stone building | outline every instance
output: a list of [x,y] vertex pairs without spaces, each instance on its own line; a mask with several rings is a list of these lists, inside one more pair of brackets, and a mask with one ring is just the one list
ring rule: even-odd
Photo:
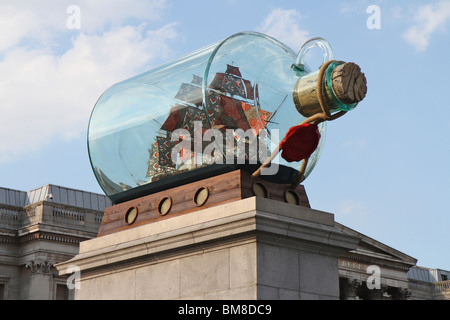
[[[94,290],[97,294],[103,289],[114,295],[113,298],[139,298],[172,299],[192,297],[207,299],[251,298],[274,299],[337,299],[356,300],[379,299],[396,300],[413,299],[436,300],[450,298],[450,271],[416,266],[417,260],[391,247],[336,222],[333,215],[311,209],[305,192],[300,206],[294,208],[292,204],[276,203],[269,199],[249,198],[199,210],[205,221],[190,219],[182,215],[158,223],[166,229],[165,233],[158,231],[153,235],[151,224],[139,226],[135,231],[126,230],[115,235],[107,235],[103,240],[97,237],[105,209],[111,206],[110,200],[104,195],[50,185],[26,192],[0,188],[0,299],[95,299]],[[203,294],[193,290],[198,286],[193,279],[171,285],[168,291],[157,287],[158,282],[168,278],[167,270],[182,275],[186,270],[202,276],[209,266],[216,267],[213,278],[202,280]],[[83,293],[68,289],[67,280],[74,270],[68,270],[74,260],[90,278],[83,283]],[[131,279],[137,285],[139,276],[155,280],[138,295],[127,296],[129,288],[125,282]],[[101,285],[100,278],[110,281],[122,280],[126,290]],[[275,264],[269,255],[280,261],[299,260],[299,266]],[[316,276],[302,278],[298,273],[317,268]],[[279,267],[294,273],[293,278],[279,272]],[[244,213],[239,211],[246,207],[262,208]],[[261,238],[262,233],[264,242],[254,242],[255,235]],[[113,268],[101,260],[115,261]],[[102,275],[94,276],[95,271],[103,268]],[[284,226],[288,228],[288,239],[283,232]],[[301,250],[292,250],[297,245],[304,246]],[[254,260],[256,252],[265,253]],[[334,269],[339,273],[330,276]],[[278,289],[273,282],[281,283]],[[204,270],[196,267],[199,262]],[[289,210],[296,210],[294,215]]]
[[35,299],[49,300],[56,299],[73,299],[73,291],[68,290],[65,277],[60,277],[54,267],[56,263],[68,260],[78,253],[80,242],[96,237],[105,208],[111,204],[108,198],[103,195],[51,185],[47,185],[28,192],[4,188],[0,188],[0,299],[18,299],[22,300]]
[[413,266],[408,272],[409,290],[412,292],[410,299],[431,300],[450,300],[450,271],[438,269],[434,269],[417,266]]
[[[337,223],[337,227],[347,233],[355,235],[361,239],[356,250],[353,250],[343,254],[339,258],[340,294],[341,299],[412,300],[450,300],[450,271],[435,269],[424,268],[416,265],[418,260],[382,243]],[[368,288],[367,281],[372,274],[370,266],[375,266],[380,268],[380,284],[379,288]]]

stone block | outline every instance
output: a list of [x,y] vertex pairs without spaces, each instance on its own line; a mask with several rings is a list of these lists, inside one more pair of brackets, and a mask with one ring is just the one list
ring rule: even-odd
[[275,287],[268,286],[262,285],[258,285],[257,288],[257,299],[260,300],[279,300],[279,289]]
[[135,276],[135,270],[128,270],[120,272],[108,274],[100,277],[96,279],[95,286],[95,299],[100,300],[104,299],[111,300],[132,300],[136,299],[135,290],[136,277]]
[[86,279],[82,280],[80,284],[80,288],[75,290],[75,299],[78,300],[95,300],[96,298],[95,291],[95,287],[96,279],[94,278],[92,279]]
[[258,243],[258,255],[257,259],[258,263],[258,284],[295,290],[299,290],[299,266],[298,251],[294,249],[290,248],[267,244],[265,243]]
[[236,288],[244,286],[255,285],[257,281],[257,246],[255,241],[254,243],[246,244],[240,246],[230,247],[230,288]]
[[229,289],[230,262],[229,255],[229,249],[222,249],[224,250],[213,251],[182,258],[180,261],[180,297],[188,296],[192,296],[199,293],[205,293],[220,290]]
[[318,299],[339,297],[338,256],[340,252],[355,248],[359,239],[346,235],[332,226],[333,215],[270,200],[255,197],[228,203],[121,231],[82,243],[79,256],[57,267],[63,275],[67,265],[80,265],[82,277],[87,274],[87,282],[82,280],[82,285],[88,285],[93,292],[77,294],[77,299],[87,298],[102,299],[264,299]]
[[150,265],[136,270],[136,298],[140,300],[148,299],[149,300],[159,300],[176,299],[179,297],[180,279],[180,260],[172,260],[164,262]]
[[338,298],[339,288],[339,280],[337,276],[338,265],[337,264],[337,259],[334,257],[323,255],[317,253],[301,252],[299,253],[300,283],[300,290],[303,292],[315,293],[320,295],[335,296]]
[[300,300],[320,300],[320,295],[312,293],[304,292],[300,292]]
[[279,300],[299,300],[300,296],[300,292],[297,290],[292,290],[280,288],[279,291]]
[[253,300],[257,299],[257,294],[256,285],[252,285],[244,287],[237,288],[233,288],[228,290],[216,291],[205,294],[204,299],[209,300]]

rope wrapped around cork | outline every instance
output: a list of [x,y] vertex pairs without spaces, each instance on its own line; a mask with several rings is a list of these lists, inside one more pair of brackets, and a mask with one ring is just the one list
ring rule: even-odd
[[[322,112],[317,113],[307,118],[298,125],[290,128],[284,139],[258,169],[252,175],[252,177],[258,177],[261,173],[262,169],[268,166],[282,149],[282,156],[287,162],[304,160],[303,161],[296,179],[291,186],[295,188],[304,180],[304,176],[309,158],[316,148],[320,139],[320,135],[317,125],[324,121],[332,121],[344,115],[348,111],[341,111],[331,114],[325,102],[323,87],[324,82],[323,80],[325,72],[330,64],[336,60],[329,60],[321,66],[317,79],[317,96]],[[345,63],[337,67],[333,73],[333,88],[338,99],[343,103],[350,104],[361,101],[364,97],[366,93],[366,80],[363,73],[360,72],[360,68],[355,63]]]

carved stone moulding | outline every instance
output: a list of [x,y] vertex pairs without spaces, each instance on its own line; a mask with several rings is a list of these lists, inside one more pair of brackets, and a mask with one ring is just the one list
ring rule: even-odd
[[52,268],[54,267],[54,263],[52,262],[40,260],[32,260],[25,265],[25,268],[30,269],[31,274],[51,274],[52,272]]

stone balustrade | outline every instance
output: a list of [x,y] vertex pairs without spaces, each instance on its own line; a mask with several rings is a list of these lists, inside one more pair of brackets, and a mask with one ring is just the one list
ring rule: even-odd
[[59,204],[45,201],[42,201],[31,205],[22,207],[0,204],[0,228],[7,229],[16,229],[34,225],[38,223],[50,224],[54,224],[60,227],[67,226],[89,232],[97,232],[102,220],[103,212],[96,211],[78,207]]
[[434,285],[435,291],[442,292],[450,292],[450,280],[446,280],[446,281],[435,282]]

